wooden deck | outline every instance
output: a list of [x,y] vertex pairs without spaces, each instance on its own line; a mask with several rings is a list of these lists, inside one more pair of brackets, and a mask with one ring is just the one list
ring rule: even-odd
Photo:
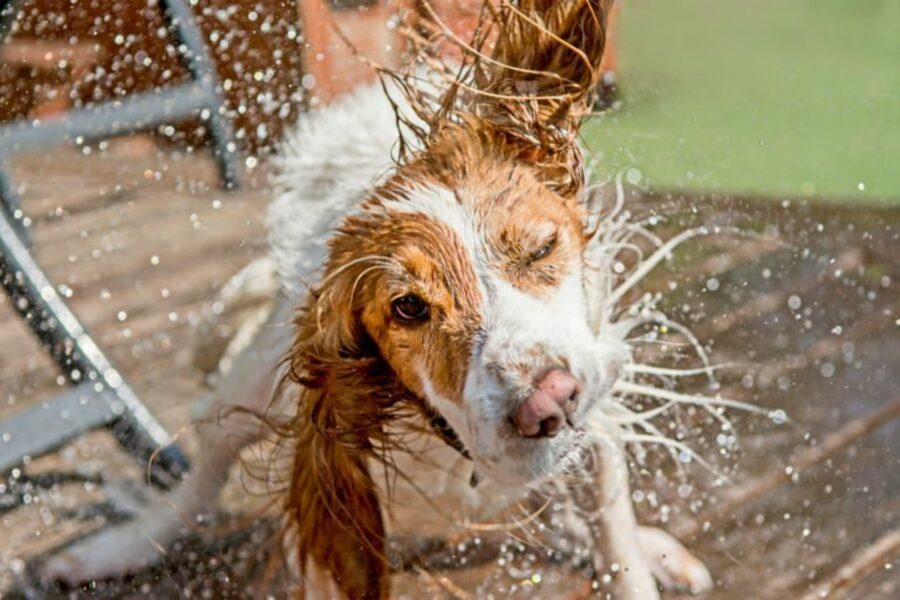
[[[13,177],[21,187],[25,211],[34,220],[31,230],[35,256],[105,352],[170,433],[179,433],[190,421],[191,401],[204,390],[202,378],[192,367],[193,324],[218,289],[240,268],[264,251],[264,231],[260,220],[268,197],[251,173],[243,190],[225,193],[219,185],[213,161],[206,154],[183,156],[160,150],[149,138],[136,137],[112,141],[107,151],[88,154],[65,147],[46,154],[22,155],[13,164]],[[4,297],[0,295],[0,419],[53,395],[63,382],[57,370]],[[49,496],[36,493],[29,506],[10,512],[3,511],[0,540],[0,596],[23,558],[39,553],[74,534],[99,525],[98,519],[55,525],[38,537],[41,512],[54,505],[55,490]],[[112,478],[139,478],[138,468],[107,433],[99,430],[56,454],[36,460],[25,472],[115,473]],[[99,492],[79,484],[59,486],[64,508],[101,500]],[[188,431],[179,442],[191,450],[193,440]]]
[[[691,325],[709,344],[714,362],[752,362],[751,369],[723,371],[721,394],[786,412],[791,421],[781,424],[756,415],[736,415],[734,433],[688,411],[672,425],[731,480],[723,482],[693,462],[681,481],[663,452],[637,480],[640,517],[676,532],[707,562],[717,581],[711,599],[796,598],[830,589],[823,597],[894,598],[900,594],[900,370],[900,210],[849,210],[792,203],[656,195],[634,199],[635,212],[669,216],[657,229],[663,237],[692,224],[733,224],[760,236],[715,235],[687,245],[643,287],[645,291],[663,291],[668,312]],[[209,157],[160,154],[148,139],[117,140],[103,153],[66,149],[18,158],[13,165],[33,226],[36,256],[118,368],[169,430],[177,433],[189,452],[196,449],[188,424],[191,400],[204,389],[191,364],[192,327],[205,303],[234,272],[264,251],[261,217],[268,196],[264,176],[234,194],[219,190]],[[73,592],[43,589],[28,579],[28,564],[62,542],[113,519],[100,491],[113,482],[138,479],[138,469],[105,432],[97,432],[27,466],[25,475],[59,480],[52,487],[36,477],[30,485],[0,487],[0,593],[16,597],[108,597],[253,596],[247,573],[257,572],[263,532],[259,526],[189,539],[167,559],[165,567]],[[58,374],[4,298],[0,300],[0,419],[41,400],[59,389]],[[543,580],[526,584],[490,560],[476,567],[401,578],[397,589],[407,597],[453,596],[457,587],[484,595],[558,597],[559,589],[573,589],[581,576],[565,565],[542,568]],[[252,512],[237,477],[226,495],[226,513]],[[733,457],[719,456],[731,433],[737,434],[741,450]],[[702,380],[685,381],[684,391],[707,389]]]

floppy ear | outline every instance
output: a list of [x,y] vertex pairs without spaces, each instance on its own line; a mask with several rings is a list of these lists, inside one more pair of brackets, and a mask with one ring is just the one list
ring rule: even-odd
[[290,378],[301,386],[298,411],[292,428],[295,444],[287,510],[298,545],[299,566],[305,571],[311,564],[328,574],[346,597],[352,599],[386,598],[388,594],[388,568],[385,556],[385,532],[377,493],[367,462],[377,456],[385,438],[384,424],[397,397],[397,383],[365,334],[349,298],[359,273],[353,268],[331,269],[322,287],[313,294],[306,307],[297,317],[298,337],[288,357]]
[[516,146],[519,158],[533,163],[543,171],[543,179],[561,195],[571,195],[582,186],[584,179],[581,153],[576,137],[583,117],[590,112],[594,100],[606,38],[606,19],[613,0],[525,0],[515,3],[502,1],[495,18],[497,36],[491,61],[480,61],[476,74],[476,83],[480,93],[475,94],[478,115],[492,124]]
[[522,0],[516,3],[502,1],[493,18],[496,35],[491,60],[478,60],[475,78],[479,92],[476,103],[482,116],[510,129],[514,135],[520,127],[523,138],[547,136],[552,143],[555,131],[569,136],[577,131],[581,119],[589,110],[595,95],[606,38],[607,15],[612,6],[612,0]]
[[[448,39],[462,49],[464,67],[430,115],[426,103],[413,97],[411,102],[430,127],[432,141],[441,137],[444,129],[453,129],[461,122],[465,129],[479,131],[484,137],[498,139],[506,152],[535,166],[548,186],[562,195],[573,195],[583,184],[582,161],[576,135],[582,119],[591,109],[600,75],[600,66],[605,45],[607,16],[612,7],[613,0],[501,0],[486,2],[481,22],[472,41],[465,42],[451,32],[426,1],[421,21],[430,27],[432,48],[436,39]],[[426,56],[430,48],[412,39],[420,56]]]
[[298,562],[304,571],[313,565],[327,574],[348,599],[387,598],[388,584],[385,551],[385,535],[378,497],[366,461],[370,450],[364,436],[352,433],[353,423],[340,424],[340,409],[334,410],[332,405],[344,401],[339,390],[324,389],[306,392],[302,401],[306,407],[302,411],[312,422],[298,432],[290,492],[290,510],[297,541]]

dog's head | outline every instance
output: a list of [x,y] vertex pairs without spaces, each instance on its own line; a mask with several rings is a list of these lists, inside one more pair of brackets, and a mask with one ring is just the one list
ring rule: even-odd
[[[296,377],[308,389],[299,417],[304,423],[291,496],[301,524],[301,556],[311,556],[327,569],[346,574],[345,590],[351,597],[370,589],[385,566],[368,550],[380,547],[384,534],[365,460],[386,445],[385,422],[398,405],[412,405],[444,419],[473,459],[477,473],[508,485],[524,487],[565,468],[587,437],[581,432],[587,412],[609,389],[626,357],[624,347],[597,337],[589,325],[584,286],[585,217],[581,203],[584,174],[576,138],[579,122],[591,103],[604,43],[606,1],[503,3],[500,29],[491,33],[492,58],[476,57],[465,79],[457,82],[435,107],[419,106],[428,126],[419,147],[365,203],[360,213],[347,217],[331,241],[324,279],[299,318],[299,334],[290,359]],[[347,540],[321,529],[334,520],[356,524]],[[353,575],[334,558],[343,552],[364,560]],[[319,557],[311,539],[325,535],[333,549]]]
[[584,287],[584,220],[576,200],[553,191],[529,163],[500,154],[461,131],[446,146],[447,155],[436,161],[434,147],[423,161],[402,169],[366,206],[364,213],[347,219],[334,240],[325,283],[316,302],[317,326],[333,327],[347,356],[378,356],[417,402],[446,420],[472,458],[477,472],[505,484],[525,486],[564,467],[585,437],[581,430],[587,412],[608,390],[625,358],[623,347],[597,337],[589,326]]

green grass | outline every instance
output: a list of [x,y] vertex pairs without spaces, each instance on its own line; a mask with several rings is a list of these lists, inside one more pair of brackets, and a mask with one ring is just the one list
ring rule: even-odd
[[630,169],[652,187],[784,197],[812,197],[900,204],[900,0],[622,0],[618,47],[622,63],[619,72],[624,108],[591,121],[584,129],[585,140],[597,154],[601,175]]

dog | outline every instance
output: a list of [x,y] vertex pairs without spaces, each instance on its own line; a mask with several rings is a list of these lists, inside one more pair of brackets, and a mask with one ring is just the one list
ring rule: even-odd
[[155,562],[164,548],[213,503],[239,451],[262,434],[256,414],[267,414],[281,437],[277,479],[285,482],[278,506],[286,527],[283,539],[296,572],[298,597],[387,598],[390,590],[387,538],[454,532],[549,490],[565,498],[567,531],[591,546],[596,576],[607,574],[603,588],[615,598],[658,598],[657,582],[703,593],[713,582],[704,565],[665,531],[638,526],[631,503],[624,440],[614,418],[628,412],[611,399],[633,360],[625,335],[636,319],[614,320],[623,291],[610,267],[614,244],[595,244],[605,225],[589,226],[583,155],[576,136],[597,87],[610,0],[524,0],[491,6],[455,73],[447,66],[425,84],[418,69],[396,76],[388,89],[370,85],[334,104],[305,116],[279,154],[275,197],[268,214],[272,268],[281,282],[267,321],[217,384],[211,422],[198,426],[203,450],[181,485],[128,523],[106,530],[59,553],[43,566],[44,577],[78,581],[118,574]]

